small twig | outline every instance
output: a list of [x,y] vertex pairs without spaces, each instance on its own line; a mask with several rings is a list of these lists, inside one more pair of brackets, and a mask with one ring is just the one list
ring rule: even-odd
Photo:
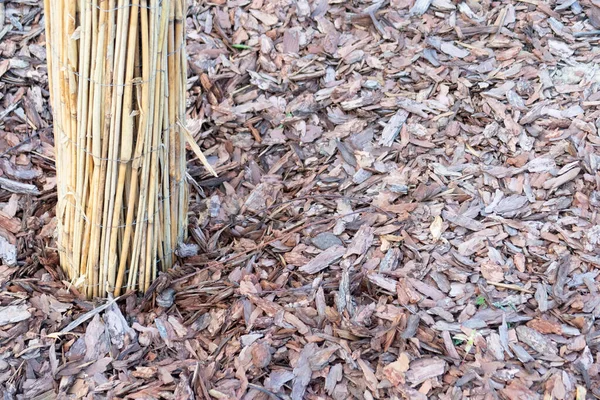
[[248,383],[248,386],[251,388],[255,389],[264,393],[276,399],[280,400],[284,399],[282,397],[277,394],[270,391],[266,389],[265,388],[252,383]]
[[121,299],[122,296],[115,298],[108,301],[104,304],[82,315],[73,321],[64,328],[59,332],[55,334],[64,334],[69,332],[88,320],[106,309],[116,302]]
[[16,193],[23,194],[36,195],[40,194],[39,190],[35,185],[22,183],[20,182],[11,180],[6,178],[0,177],[0,187],[11,192]]
[[495,286],[498,287],[515,290],[530,294],[533,294],[534,292],[524,288],[517,285],[500,283],[498,282],[494,282],[488,281],[487,283]]
[[1,158],[15,150],[22,146],[31,142],[31,140],[39,135],[39,131],[35,131],[34,133],[21,142],[9,148],[1,154],[0,153],[0,158]]
[[203,394],[206,399],[210,399],[210,396],[207,389],[203,379],[201,375],[200,368],[200,362],[197,362],[196,367],[194,372],[193,381],[197,381],[199,384]]

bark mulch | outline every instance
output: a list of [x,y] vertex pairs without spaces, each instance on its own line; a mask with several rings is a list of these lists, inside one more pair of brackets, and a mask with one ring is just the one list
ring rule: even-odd
[[600,137],[598,133],[600,113],[600,2],[596,0],[522,0],[514,1],[386,0],[375,2],[328,0],[191,0],[187,16],[189,67],[188,127],[219,176],[212,178],[190,151],[188,178],[190,185],[189,241],[178,248],[178,265],[160,277],[146,295],[127,294],[117,299],[86,301],[60,271],[54,242],[56,190],[51,116],[48,101],[43,13],[38,0],[0,1],[0,391],[5,399],[434,399],[590,399],[600,397],[600,246]]

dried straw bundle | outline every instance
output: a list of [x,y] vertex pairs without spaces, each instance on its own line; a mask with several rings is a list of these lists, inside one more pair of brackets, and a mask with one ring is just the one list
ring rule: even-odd
[[124,289],[145,291],[160,270],[172,266],[176,245],[185,238],[187,221],[187,187],[185,183],[185,105],[187,69],[185,50],[185,0],[45,0],[47,46],[51,101],[53,106],[58,190],[58,242],[62,266],[74,284],[89,296],[119,295]]

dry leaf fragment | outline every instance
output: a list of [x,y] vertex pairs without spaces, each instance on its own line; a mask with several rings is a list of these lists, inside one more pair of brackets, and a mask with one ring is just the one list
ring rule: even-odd
[[431,224],[429,228],[432,235],[434,241],[438,241],[440,238],[442,233],[443,227],[443,221],[441,217],[440,216],[436,216]]
[[396,361],[389,364],[383,369],[384,376],[388,379],[392,385],[397,386],[405,383],[405,372],[409,370],[410,360],[406,352],[402,352]]

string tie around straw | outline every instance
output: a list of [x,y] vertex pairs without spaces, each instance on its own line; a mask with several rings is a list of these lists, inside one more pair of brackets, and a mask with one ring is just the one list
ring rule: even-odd
[[123,9],[136,7],[142,9],[146,9],[151,11],[160,9],[164,0],[159,0],[159,3],[155,6],[150,6],[138,4],[130,4],[116,7],[108,9],[105,9],[100,6],[99,6],[88,1],[88,2],[85,3],[93,8],[95,8],[101,12],[113,12],[118,11]]
[[[51,45],[47,45],[46,48],[51,53],[53,61],[64,71],[88,82],[100,87],[115,88],[124,88],[130,86],[138,86],[151,83],[155,81],[157,76],[159,73],[166,74],[166,70],[158,68],[153,72],[149,79],[144,80],[139,77],[133,78],[130,82],[121,84],[107,84],[88,77],[84,77],[78,72],[73,70],[73,66],[64,63],[59,60],[60,56],[56,53]],[[185,40],[179,47],[171,52],[167,53],[167,56],[170,57],[181,52],[185,47]]]
[[[141,223],[146,223],[156,218],[162,211],[166,200],[171,198],[175,195],[171,192],[168,196],[159,196],[158,200],[159,202],[157,209],[152,215],[152,217],[147,217],[139,221],[135,220],[130,224],[121,224],[117,225],[92,223],[89,217],[87,216],[85,211],[81,209],[81,207],[74,203],[63,198],[65,204],[64,207],[71,206],[81,217],[86,223],[98,228],[115,229],[120,229],[129,226],[134,226]],[[172,188],[178,188],[186,183],[187,179],[182,179],[172,184]],[[74,195],[74,191],[68,191],[66,195]],[[125,211],[128,207],[124,205],[120,208]]]
[[[64,129],[56,122],[54,123],[55,135],[57,130],[61,136],[60,140],[63,145],[73,146],[79,150],[80,150],[97,161],[105,161],[113,163],[129,163],[144,158],[149,155],[156,152],[165,151],[167,147],[162,143],[156,148],[150,147],[149,151],[142,152],[140,155],[125,159],[96,156],[93,151],[90,151],[86,148],[78,144],[72,139],[66,135]],[[161,135],[171,130],[180,125],[178,117],[178,121],[161,130]]]

